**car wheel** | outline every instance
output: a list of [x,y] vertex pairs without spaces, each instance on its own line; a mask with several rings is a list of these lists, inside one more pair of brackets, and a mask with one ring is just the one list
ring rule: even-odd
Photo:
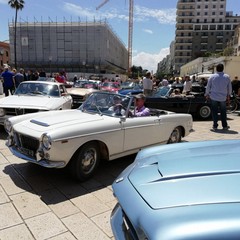
[[211,108],[210,107],[205,105],[206,106],[203,106],[199,109],[198,114],[201,119],[208,119],[211,115]]
[[168,143],[176,143],[181,142],[182,135],[182,131],[180,127],[176,127],[172,132],[168,141]]
[[97,144],[93,143],[89,143],[84,145],[83,145],[73,157],[72,162],[71,160],[70,170],[73,177],[81,181],[85,181],[93,175],[99,164],[100,158],[99,148]]

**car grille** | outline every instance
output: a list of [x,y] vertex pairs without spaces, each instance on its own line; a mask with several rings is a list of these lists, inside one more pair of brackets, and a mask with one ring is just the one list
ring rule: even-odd
[[39,148],[39,140],[29,136],[22,134],[21,134],[14,132],[14,138],[16,147],[23,153],[32,157],[34,157],[36,153],[38,148]]
[[85,99],[85,96],[71,94],[73,101],[73,107],[77,107],[80,106]]
[[14,116],[30,113],[34,113],[39,111],[39,109],[32,109],[16,108],[6,108],[4,109],[6,114],[6,115],[10,115]]

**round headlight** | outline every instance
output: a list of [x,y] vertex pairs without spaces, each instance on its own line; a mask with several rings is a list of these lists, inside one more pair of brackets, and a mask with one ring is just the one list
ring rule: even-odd
[[6,121],[5,119],[4,126],[4,127],[7,133],[10,133],[12,130],[12,123],[7,119]]
[[4,116],[5,114],[5,110],[2,108],[0,108],[0,117]]
[[52,145],[50,136],[49,136],[46,134],[45,133],[42,137],[42,144],[45,149],[48,150],[51,148],[51,144]]

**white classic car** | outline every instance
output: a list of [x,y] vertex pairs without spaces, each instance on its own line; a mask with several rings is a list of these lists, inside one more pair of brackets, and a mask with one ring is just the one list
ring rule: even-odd
[[0,99],[0,124],[3,124],[6,119],[13,116],[20,115],[28,113],[32,113],[40,111],[60,110],[67,109],[71,109],[72,105],[72,97],[67,91],[64,85],[56,82],[44,81],[25,81],[20,84],[13,95],[6,97]]
[[[192,116],[189,114],[178,114],[166,111],[151,109],[151,116],[139,117],[134,117],[134,96],[125,96],[111,93],[101,92],[96,92],[89,96],[87,100],[77,109],[58,111],[53,111],[29,114],[13,117],[5,121],[5,129],[8,134],[7,145],[14,155],[25,160],[49,168],[63,168],[68,165],[71,172],[74,177],[82,181],[92,176],[98,165],[101,160],[111,160],[138,152],[142,148],[152,145],[179,142],[181,138],[188,135],[192,129]],[[121,102],[116,107],[112,107],[116,97],[120,98]]]
[[78,108],[87,98],[91,93],[99,91],[99,90],[92,88],[83,88],[77,87],[73,87],[71,88],[67,88],[67,91],[71,96],[73,100],[72,108]]

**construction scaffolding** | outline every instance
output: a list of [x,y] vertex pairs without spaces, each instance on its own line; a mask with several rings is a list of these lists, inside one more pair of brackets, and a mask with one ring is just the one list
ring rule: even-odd
[[[89,22],[87,21],[83,22],[80,20],[73,22],[69,22],[64,18],[62,22],[54,21],[49,17],[48,22],[38,21],[35,19],[31,22],[21,20],[21,21],[17,23],[17,65],[26,69],[43,69],[49,72],[58,72],[64,69],[65,71],[72,72],[106,73],[111,73],[122,74],[127,72],[128,68],[128,52],[124,44],[112,29],[106,20]],[[11,61],[14,62],[14,24],[10,22],[9,24]]]

